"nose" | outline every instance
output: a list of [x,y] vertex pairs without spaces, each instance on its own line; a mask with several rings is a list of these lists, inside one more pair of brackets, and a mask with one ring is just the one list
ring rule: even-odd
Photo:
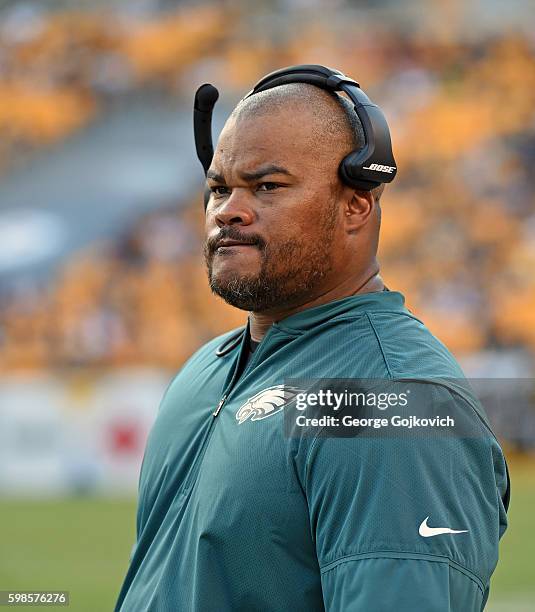
[[225,202],[218,207],[215,213],[215,219],[217,226],[221,228],[226,225],[240,225],[245,226],[251,224],[254,219],[254,214],[247,201],[247,190],[239,188],[235,188]]

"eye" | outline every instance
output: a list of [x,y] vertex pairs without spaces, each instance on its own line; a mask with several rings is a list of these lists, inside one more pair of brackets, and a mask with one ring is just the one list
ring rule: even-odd
[[218,196],[227,195],[230,191],[228,187],[219,185],[215,185],[217,186],[212,186],[211,185],[210,190],[214,195]]
[[260,191],[272,191],[278,188],[279,184],[272,182],[266,182],[259,184],[258,189]]

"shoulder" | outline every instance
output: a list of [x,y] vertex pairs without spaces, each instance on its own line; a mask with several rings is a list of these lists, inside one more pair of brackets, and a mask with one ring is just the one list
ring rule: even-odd
[[371,329],[376,340],[377,348],[381,353],[388,371],[393,378],[410,376],[424,377],[443,377],[464,378],[464,374],[456,359],[448,349],[428,328],[424,322],[404,307],[403,309],[389,310],[378,310],[367,312],[367,322]]

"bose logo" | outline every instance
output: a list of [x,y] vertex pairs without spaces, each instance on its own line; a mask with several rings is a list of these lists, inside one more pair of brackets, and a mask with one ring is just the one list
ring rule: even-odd
[[363,167],[363,169],[366,169],[381,172],[385,172],[391,174],[395,169],[396,171],[396,167],[395,167],[373,163],[369,166],[367,167]]

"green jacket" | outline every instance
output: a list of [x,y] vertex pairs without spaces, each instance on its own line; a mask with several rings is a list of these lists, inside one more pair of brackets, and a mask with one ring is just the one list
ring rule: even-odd
[[[271,326],[241,375],[237,375],[238,361],[247,351],[249,330],[235,330],[208,343],[192,356],[168,387],[147,443],[140,476],[137,521],[137,540],[115,609],[124,612],[326,611],[482,611],[488,596],[490,578],[498,560],[498,541],[506,529],[509,488],[505,459],[482,410],[463,384],[463,373],[449,352],[406,307],[399,292],[387,291],[347,297],[291,316]],[[277,390],[290,379],[318,378],[387,381],[435,381],[427,416],[433,416],[435,407],[451,409],[471,430],[461,435],[415,433],[411,431],[340,436],[319,433],[289,435],[284,419],[293,419],[289,400],[281,403]]]

